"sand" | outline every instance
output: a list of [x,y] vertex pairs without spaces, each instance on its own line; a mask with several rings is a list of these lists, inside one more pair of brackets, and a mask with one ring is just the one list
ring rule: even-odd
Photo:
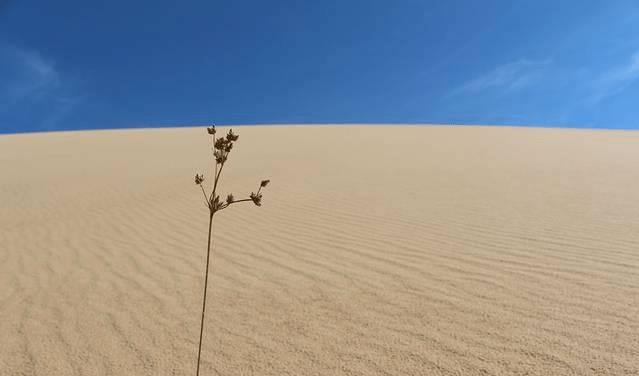
[[[221,191],[241,197],[256,189],[261,179],[271,178],[260,208],[250,203],[236,205],[216,216],[201,375],[639,375],[639,132],[454,126],[279,126],[234,128],[240,137],[225,168]],[[204,128],[70,132],[0,136],[0,375],[195,375],[208,224],[202,194],[192,180],[196,172],[204,173],[210,185],[212,168],[208,135]]]

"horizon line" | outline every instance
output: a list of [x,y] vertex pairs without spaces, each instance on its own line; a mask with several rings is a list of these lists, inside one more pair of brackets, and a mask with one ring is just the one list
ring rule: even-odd
[[21,135],[51,133],[76,132],[99,131],[145,130],[162,129],[169,129],[192,128],[213,126],[224,127],[265,126],[311,126],[315,125],[328,126],[338,126],[342,125],[351,126],[438,126],[461,127],[488,127],[521,128],[553,129],[576,130],[611,131],[639,131],[639,128],[621,128],[591,127],[576,125],[558,125],[536,124],[505,124],[483,123],[435,123],[403,122],[387,122],[371,123],[349,122],[312,122],[290,123],[280,123],[276,122],[268,123],[217,123],[213,122],[205,124],[165,124],[147,125],[126,127],[104,128],[89,128],[67,129],[45,130],[32,130],[13,132],[4,132],[0,130],[0,135]]

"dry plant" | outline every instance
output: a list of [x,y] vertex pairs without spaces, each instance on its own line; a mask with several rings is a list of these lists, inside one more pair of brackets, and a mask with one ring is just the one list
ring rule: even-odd
[[213,152],[215,159],[215,173],[212,191],[209,196],[203,187],[204,175],[195,174],[195,183],[201,188],[204,195],[206,205],[209,210],[209,223],[207,253],[203,301],[198,356],[197,370],[196,375],[199,376],[200,360],[204,322],[207,292],[210,256],[212,227],[214,215],[218,212],[225,209],[231,205],[241,202],[252,201],[255,205],[260,206],[262,197],[261,189],[267,186],[270,180],[262,180],[256,194],[252,192],[248,198],[236,200],[232,194],[228,194],[224,202],[220,200],[220,196],[216,194],[222,170],[233,147],[233,143],[238,140],[239,136],[234,134],[231,129],[225,137],[216,138],[216,132],[215,125],[207,128],[208,134],[212,136]]

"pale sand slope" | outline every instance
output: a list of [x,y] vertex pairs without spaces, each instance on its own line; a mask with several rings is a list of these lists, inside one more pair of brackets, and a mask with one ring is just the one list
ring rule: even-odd
[[[229,208],[217,217],[201,375],[639,375],[639,132],[627,132],[481,127],[356,126],[272,126],[236,128],[240,138],[225,169],[222,193],[249,194],[264,177],[271,179],[260,208],[248,203]],[[0,375],[193,375],[195,371],[207,236],[207,213],[201,192],[193,181],[194,173],[203,171],[211,184],[210,142],[204,128],[84,132],[0,136]]]

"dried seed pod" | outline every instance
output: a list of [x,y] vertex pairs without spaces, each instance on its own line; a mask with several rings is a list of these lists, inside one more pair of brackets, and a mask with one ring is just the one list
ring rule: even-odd
[[231,142],[236,141],[239,139],[239,135],[237,135],[233,134],[232,129],[231,129],[227,135],[227,141]]
[[218,150],[224,150],[226,146],[227,140],[223,138],[220,138],[215,141],[214,148]]
[[252,192],[251,191],[250,198],[254,203],[257,206],[261,206],[261,201],[262,195],[260,194],[256,194]]

